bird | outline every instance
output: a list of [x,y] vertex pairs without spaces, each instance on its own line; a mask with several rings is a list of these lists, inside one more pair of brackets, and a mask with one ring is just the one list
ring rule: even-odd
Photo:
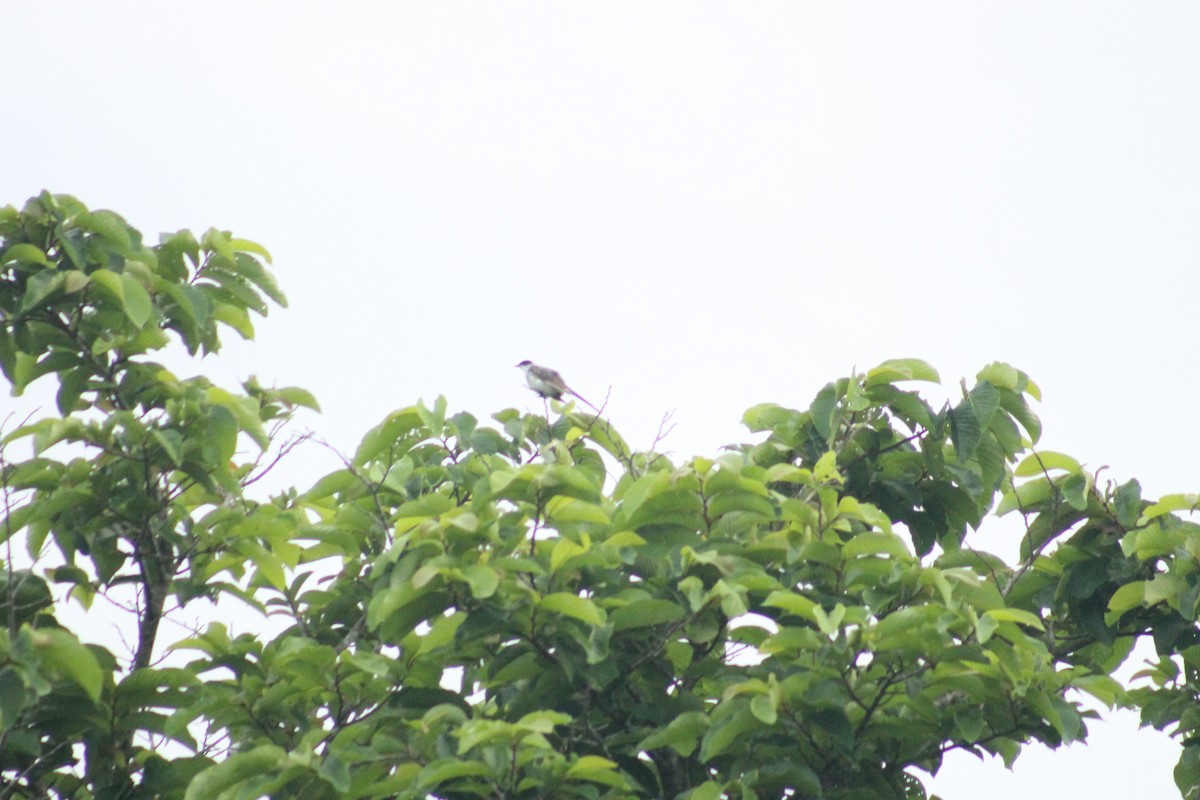
[[563,394],[570,394],[594,410],[599,413],[599,409],[590,402],[568,386],[560,374],[555,370],[535,364],[528,360],[524,360],[514,366],[524,371],[529,388],[544,398],[550,398],[561,401]]

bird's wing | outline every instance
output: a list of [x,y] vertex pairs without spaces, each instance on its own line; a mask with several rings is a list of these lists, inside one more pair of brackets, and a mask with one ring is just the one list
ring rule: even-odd
[[562,390],[567,390],[567,386],[561,375],[555,370],[549,368],[537,366],[532,366],[531,371],[536,377],[542,381]]

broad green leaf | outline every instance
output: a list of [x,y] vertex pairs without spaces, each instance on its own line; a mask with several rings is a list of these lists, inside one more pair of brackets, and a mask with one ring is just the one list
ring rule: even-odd
[[243,339],[252,340],[255,334],[254,327],[248,312],[244,308],[226,303],[216,303],[212,315],[213,319],[228,326],[238,333]]
[[623,526],[638,530],[653,526],[675,526],[688,529],[699,530],[705,526],[703,515],[703,503],[698,493],[694,491],[681,489],[664,491],[648,498],[638,506],[636,511],[627,518]]
[[600,626],[605,625],[605,616],[602,610],[598,608],[592,600],[574,594],[562,592],[545,595],[538,604],[537,608],[577,619],[591,625]]
[[828,443],[833,436],[837,415],[837,392],[834,384],[829,383],[819,391],[810,408],[811,419],[814,427],[822,440]]
[[1105,622],[1109,625],[1115,624],[1123,614],[1132,609],[1141,606],[1145,597],[1145,582],[1137,581],[1121,586],[1110,598],[1108,604],[1108,611],[1105,615]]
[[978,381],[986,381],[994,386],[1008,389],[1014,391],[1021,391],[1019,383],[1020,373],[1016,369],[1002,362],[994,362],[980,370],[976,377]]
[[551,555],[550,562],[550,571],[555,572],[568,560],[576,556],[587,552],[590,548],[568,539],[559,539],[554,545]]
[[1038,478],[1010,487],[1003,495],[995,511],[996,516],[1002,516],[1014,510],[1020,510],[1024,513],[1039,510],[1038,506],[1051,498],[1057,491],[1056,483],[1051,479]]
[[759,695],[751,698],[749,704],[751,712],[755,718],[767,726],[774,725],[777,719],[777,710],[775,700],[769,695]]
[[998,608],[986,611],[982,616],[991,618],[998,622],[1012,622],[1033,627],[1041,631],[1046,630],[1040,618],[1030,612],[1013,608]]
[[1144,590],[1143,603],[1147,606],[1153,606],[1159,603],[1165,602],[1173,607],[1178,607],[1181,594],[1190,589],[1187,579],[1180,575],[1168,573],[1159,573],[1144,584]]
[[472,564],[463,568],[463,572],[470,587],[472,597],[482,600],[491,597],[496,591],[499,585],[501,577],[496,570],[489,566],[481,564]]
[[222,405],[216,405],[209,408],[208,415],[208,423],[205,439],[205,446],[211,448],[210,461],[223,464],[231,460],[236,450],[238,429],[237,421],[228,408]]
[[256,549],[249,557],[256,567],[257,576],[264,582],[277,590],[282,591],[286,585],[286,579],[284,571],[284,564],[280,558],[265,550]]
[[576,777],[584,773],[605,770],[613,770],[617,768],[617,764],[614,762],[605,758],[597,756],[582,756],[569,768],[566,774],[570,777]]
[[903,560],[908,560],[913,557],[903,539],[896,534],[879,532],[868,532],[855,535],[842,549],[843,557],[847,560],[865,555],[886,555]]
[[272,263],[272,257],[266,248],[259,244],[250,240],[242,238],[231,238],[228,242],[229,247],[234,251],[250,253],[262,257],[268,264]]
[[557,523],[589,523],[597,525],[608,525],[610,521],[609,515],[598,505],[576,497],[561,495],[556,495],[548,500],[546,504],[546,512],[549,519]]
[[416,779],[416,786],[424,792],[429,791],[447,782],[464,778],[486,776],[491,774],[491,770],[485,764],[474,761],[465,761],[452,758],[444,758],[431,763],[420,772]]
[[117,247],[117,251],[123,255],[129,255],[132,250],[132,243],[127,226],[122,218],[113,212],[105,210],[97,210],[77,216],[77,223],[85,230],[98,234],[106,240]]
[[804,596],[792,591],[774,591],[763,601],[763,605],[767,607],[779,608],[795,616],[815,622],[816,618],[814,611],[818,606],[815,602]]
[[25,263],[36,264],[46,267],[54,267],[43,251],[35,245],[27,243],[17,243],[6,249],[0,259],[0,266],[15,263]]
[[64,272],[45,270],[34,274],[29,279],[18,310],[22,313],[28,312],[43,305],[47,299],[64,286],[66,277]]
[[686,615],[686,609],[671,601],[654,598],[639,600],[612,610],[609,615],[615,631],[659,625],[678,621]]
[[905,380],[915,380],[935,383],[940,383],[940,377],[936,369],[923,360],[910,358],[891,359],[868,371],[866,382],[868,387]]
[[824,453],[817,461],[814,465],[812,471],[813,478],[820,483],[840,482],[841,476],[837,469],[837,451],[830,450]]
[[699,757],[702,762],[707,762],[723,753],[740,740],[743,747],[747,747],[746,734],[762,727],[762,723],[752,714],[748,708],[744,707],[714,724],[702,739]]
[[1079,472],[1082,468],[1077,460],[1067,455],[1052,451],[1040,451],[1031,454],[1022,460],[1014,470],[1015,477],[1030,477],[1040,475],[1045,475],[1054,470],[1064,470],[1073,474]]
[[700,739],[710,728],[711,722],[706,714],[697,711],[681,713],[666,726],[652,733],[637,744],[637,750],[652,750],[668,746],[684,757],[690,757],[695,750]]
[[1062,495],[1067,504],[1079,511],[1085,511],[1087,507],[1088,494],[1091,488],[1090,477],[1087,473],[1077,473],[1068,476],[1061,484]]
[[720,800],[724,793],[724,784],[709,780],[684,795],[684,800]]
[[287,754],[283,749],[275,745],[260,745],[250,750],[233,754],[226,759],[208,768],[195,777],[188,786],[183,800],[216,800],[223,797],[227,791],[246,781],[265,773],[282,768],[286,764]]
[[799,416],[801,412],[791,409],[785,408],[773,403],[766,403],[752,407],[744,412],[742,422],[753,432],[771,430],[777,426],[785,424]]
[[528,713],[515,723],[515,727],[523,730],[547,734],[552,733],[556,727],[569,724],[572,720],[571,716],[561,712],[545,710]]
[[104,268],[94,270],[89,275],[91,285],[99,290],[105,295],[118,303],[124,310],[125,298],[125,286],[121,275],[111,270]]
[[967,462],[974,454],[981,440],[982,430],[979,419],[969,400],[965,400],[949,411],[949,419],[953,443],[957,460],[961,463]]
[[150,296],[140,282],[133,276],[128,273],[122,273],[120,278],[123,289],[123,306],[127,316],[135,326],[140,327],[146,323],[151,317],[153,306]]
[[37,648],[43,664],[61,672],[82,688],[94,702],[99,700],[103,682],[103,675],[99,662],[89,648],[65,630],[55,629],[39,629],[34,634],[34,643]]
[[275,390],[281,398],[289,404],[293,406],[299,406],[311,409],[315,411],[320,411],[319,403],[313,394],[303,388],[290,386]]
[[1128,702],[1128,694],[1119,681],[1109,675],[1087,675],[1071,679],[1073,686],[1086,692],[1098,700],[1111,710],[1119,704],[1124,704]]
[[237,396],[219,387],[213,386],[207,390],[206,394],[208,401],[225,408],[232,414],[237,423],[239,429],[248,434],[260,448],[265,449],[269,446],[269,440],[259,415],[259,405],[252,397]]
[[385,453],[394,458],[404,455],[418,433],[425,433],[421,430],[422,420],[414,406],[390,413],[384,421],[371,430],[365,435],[352,460],[354,466],[361,466]]
[[1000,405],[1000,392],[988,382],[980,382],[969,392],[969,401],[975,417],[981,430],[987,429]]
[[1158,501],[1148,506],[1143,513],[1144,520],[1150,520],[1177,511],[1193,512],[1200,506],[1200,495],[1193,493],[1186,494],[1171,494],[1162,496]]

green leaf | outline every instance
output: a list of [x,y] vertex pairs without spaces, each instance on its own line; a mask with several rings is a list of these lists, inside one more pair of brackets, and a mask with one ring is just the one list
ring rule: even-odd
[[983,616],[988,617],[998,622],[1013,622],[1033,627],[1041,631],[1046,630],[1040,618],[1030,612],[1013,608],[999,608],[986,611]]
[[601,757],[592,755],[590,756],[581,756],[567,771],[567,776],[572,777],[576,777],[586,773],[604,770],[613,770],[617,768],[617,763]]
[[1014,391],[1020,391],[1019,381],[1020,373],[1014,368],[1007,364],[1000,362],[994,362],[981,370],[976,377],[978,381],[986,381],[994,386],[1008,389]]
[[783,425],[799,416],[800,412],[793,409],[788,409],[773,403],[765,403],[751,407],[744,412],[742,419],[742,423],[753,432],[771,430],[778,426]]
[[1002,516],[1014,510],[1021,510],[1024,514],[1037,510],[1039,505],[1045,502],[1057,492],[1057,487],[1051,479],[1039,478],[1012,487],[1002,495],[1001,501],[997,506],[995,512],[996,516]]
[[702,740],[699,756],[701,762],[707,762],[723,753],[740,740],[746,747],[745,735],[751,731],[761,728],[762,724],[746,707],[714,723],[713,727],[705,734]]
[[549,710],[542,710],[528,713],[515,723],[515,727],[528,731],[546,734],[552,733],[556,727],[570,724],[573,718],[565,713]]
[[166,429],[151,429],[151,435],[158,443],[176,467],[181,467],[183,462],[182,453],[183,437],[178,431]]
[[101,268],[93,271],[89,276],[91,285],[100,290],[102,294],[118,302],[124,309],[125,295],[124,284],[120,274],[105,268]]
[[83,229],[97,234],[115,246],[121,255],[130,255],[132,250],[132,240],[127,226],[122,218],[114,212],[105,210],[97,210],[77,216],[76,221]]
[[841,476],[837,469],[837,452],[834,450],[829,450],[821,455],[813,466],[812,473],[814,479],[821,483],[840,482]]
[[1144,519],[1149,520],[1177,511],[1193,512],[1200,506],[1200,495],[1193,493],[1177,494],[1164,495],[1156,502],[1148,506],[1143,513]]
[[611,521],[609,515],[598,505],[573,496],[557,495],[549,499],[546,504],[546,513],[548,518],[556,524],[573,523],[590,523],[596,525],[608,525]]
[[65,285],[65,273],[51,270],[46,270],[34,274],[29,279],[18,310],[19,313],[26,313],[45,304],[45,301]]
[[1130,528],[1135,526],[1141,513],[1141,487],[1139,481],[1131,480],[1117,488],[1114,500],[1118,521],[1123,527]]
[[238,333],[243,339],[250,340],[254,338],[254,327],[248,312],[244,308],[227,303],[217,303],[212,314],[213,319],[228,326]]
[[256,286],[277,304],[282,307],[287,307],[288,303],[285,295],[280,289],[271,273],[252,257],[239,253],[232,261],[231,266],[236,273]]
[[936,369],[923,360],[910,358],[888,360],[868,371],[866,383],[868,387],[908,380],[915,380],[935,383],[940,383],[940,377]]
[[777,719],[777,709],[775,700],[769,695],[758,695],[750,698],[750,710],[754,717],[767,726],[774,725]]
[[695,530],[702,529],[705,525],[702,515],[703,507],[702,500],[696,491],[679,489],[660,492],[650,497],[638,506],[635,512],[629,516],[623,526],[636,530],[656,526],[675,526]]
[[500,575],[492,567],[481,564],[474,564],[464,567],[462,571],[468,583],[473,597],[480,600],[489,598],[495,593],[500,583]]
[[968,400],[965,400],[948,412],[952,438],[957,460],[961,463],[967,462],[975,452],[980,442],[982,435],[982,429],[980,423],[972,406]]
[[422,419],[414,406],[404,409],[392,412],[384,421],[369,431],[363,438],[352,460],[354,466],[362,466],[387,452],[393,459],[404,455],[416,433],[427,433],[421,429]]
[[91,377],[90,373],[84,368],[65,370],[59,373],[60,387],[56,397],[56,405],[62,415],[68,415],[74,411],[80,406],[79,397],[87,388]]
[[224,465],[232,459],[236,451],[238,430],[237,422],[230,410],[221,404],[209,407],[205,442],[206,454],[210,463],[214,465]]
[[153,306],[150,296],[140,282],[132,275],[127,272],[121,274],[120,278],[123,288],[123,305],[127,316],[135,326],[142,327],[150,318],[153,310]]
[[213,386],[208,388],[206,395],[209,402],[225,408],[232,414],[239,428],[250,436],[260,448],[265,450],[269,445],[269,439],[263,426],[258,403],[254,398],[235,395],[219,387]]
[[1038,475],[1044,475],[1055,470],[1064,470],[1073,474],[1078,473],[1082,468],[1077,460],[1067,455],[1052,451],[1043,451],[1033,453],[1022,460],[1014,470],[1014,476],[1019,477],[1030,477]]
[[1121,586],[1110,598],[1108,604],[1108,611],[1105,615],[1105,624],[1110,625],[1115,624],[1123,614],[1132,609],[1141,606],[1145,597],[1145,582],[1137,581]]
[[260,745],[250,750],[232,755],[226,759],[206,769],[194,778],[188,786],[183,800],[216,800],[224,796],[225,792],[252,778],[280,769],[287,764],[287,754],[283,749],[275,745]]
[[45,253],[35,245],[27,243],[20,243],[10,246],[0,257],[0,266],[12,263],[24,263],[35,264],[46,267],[54,266],[48,259]]
[[541,609],[577,619],[593,626],[603,626],[605,622],[605,615],[595,604],[592,600],[574,594],[562,592],[545,595],[537,605]]
[[103,684],[103,675],[100,665],[92,651],[67,631],[59,629],[39,629],[34,634],[34,642],[39,652],[43,664],[61,672],[82,688],[93,701],[98,701]]
[[719,800],[723,796],[725,787],[724,784],[709,780],[700,785],[683,796],[683,800]]
[[315,411],[320,411],[320,407],[318,402],[314,395],[308,391],[299,387],[284,387],[276,390],[277,394],[290,405],[295,406],[299,406],[311,409]]
[[1000,393],[995,387],[986,382],[980,382],[970,391],[968,399],[976,419],[981,430],[986,430],[990,425],[994,415],[1000,404]]
[[614,631],[619,631],[665,624],[678,621],[686,615],[686,609],[673,602],[655,598],[636,601],[615,609],[609,615],[612,622]]
[[823,441],[827,443],[832,439],[837,415],[837,392],[834,384],[829,383],[819,391],[810,408],[811,419],[814,427]]
[[793,591],[780,590],[771,592],[762,604],[767,607],[779,608],[795,616],[815,622],[816,618],[815,611],[817,604],[808,598]]
[[706,714],[696,711],[683,713],[672,719],[670,723],[652,733],[636,745],[638,751],[658,749],[667,745],[685,758],[690,757],[695,750],[700,739],[711,727],[711,723]]
[[913,557],[903,539],[896,534],[880,532],[868,532],[855,535],[842,549],[843,558],[847,560],[865,555],[877,555],[884,554],[900,560],[909,560]]
[[1090,491],[1090,482],[1086,474],[1074,474],[1069,476],[1061,483],[1061,489],[1064,500],[1073,508],[1079,511],[1085,511],[1087,507],[1088,492]]
[[272,257],[266,248],[259,244],[250,240],[241,238],[231,238],[228,243],[229,247],[238,252],[244,252],[253,254],[262,257],[268,264],[272,263]]
[[450,758],[443,758],[433,762],[420,771],[415,782],[416,787],[423,793],[431,790],[445,783],[464,778],[486,776],[491,775],[491,770],[484,764],[473,761],[466,761]]

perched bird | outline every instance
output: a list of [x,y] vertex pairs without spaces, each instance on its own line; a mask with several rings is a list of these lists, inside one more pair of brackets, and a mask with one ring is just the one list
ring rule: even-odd
[[544,398],[549,398],[560,400],[564,394],[570,394],[591,408],[599,413],[599,409],[568,386],[560,374],[555,370],[534,364],[527,359],[514,366],[524,370],[528,386],[535,392]]

